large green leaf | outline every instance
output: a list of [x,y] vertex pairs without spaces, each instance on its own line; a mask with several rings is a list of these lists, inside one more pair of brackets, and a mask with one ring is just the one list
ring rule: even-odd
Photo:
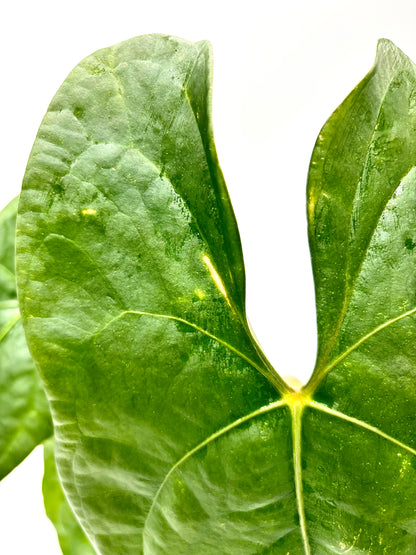
[[40,443],[52,434],[52,426],[48,404],[43,389],[27,347],[21,322],[16,293],[15,260],[15,231],[18,199],[16,198],[4,209],[0,212],[0,480],[9,473]]
[[154,35],[137,38],[93,54],[73,70],[55,97],[42,124],[29,161],[22,192],[18,228],[18,270],[19,294],[28,342],[45,381],[56,429],[57,460],[64,488],[79,519],[102,554],[205,553],[396,553],[413,554],[416,549],[416,439],[413,425],[416,408],[414,332],[416,221],[414,67],[389,41],[380,42],[376,66],[325,125],[313,155],[309,183],[310,238],[317,295],[319,346],[317,367],[309,384],[301,392],[290,389],[270,366],[248,330],[244,305],[244,272],[237,229],[215,153],[210,118],[210,53],[207,43],[192,44],[172,37]]

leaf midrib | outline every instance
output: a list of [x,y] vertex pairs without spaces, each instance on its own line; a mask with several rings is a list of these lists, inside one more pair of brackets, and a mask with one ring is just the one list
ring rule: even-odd
[[305,555],[311,555],[309,540],[307,532],[304,504],[302,470],[302,416],[304,408],[301,404],[296,403],[291,407],[292,425],[293,461],[295,488],[298,514],[299,518],[299,523],[302,539]]

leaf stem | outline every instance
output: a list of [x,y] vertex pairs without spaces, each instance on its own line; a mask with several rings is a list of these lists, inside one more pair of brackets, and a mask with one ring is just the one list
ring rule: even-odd
[[17,299],[11,299],[9,300],[0,301],[0,310],[9,309],[14,309],[19,307]]
[[0,329],[0,342],[3,341],[8,334],[11,330],[17,323],[20,319],[20,313],[18,312],[12,317],[2,329]]

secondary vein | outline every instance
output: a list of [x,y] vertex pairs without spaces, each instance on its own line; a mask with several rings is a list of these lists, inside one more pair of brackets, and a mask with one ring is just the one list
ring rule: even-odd
[[367,430],[380,436],[396,445],[401,448],[416,456],[416,450],[391,436],[385,433],[379,429],[371,425],[366,422],[356,418],[347,415],[341,412],[335,410],[319,402],[310,400],[307,405],[320,411],[331,415],[338,418],[349,422],[359,426]]
[[345,358],[364,343],[366,341],[379,332],[391,325],[415,313],[416,313],[416,307],[400,315],[385,322],[372,330],[361,338],[354,344],[331,362],[321,373],[316,375],[316,379],[311,379],[304,389],[305,393],[311,394],[327,374]]
[[171,320],[179,322],[189,326],[224,346],[233,352],[257,370],[269,380],[281,394],[286,393],[287,389],[277,373],[268,372],[243,353],[225,341],[196,325],[182,318],[170,315],[162,314],[158,314],[141,311],[127,310],[117,315],[96,332],[94,334],[95,337],[101,333],[116,320],[125,315],[129,314],[159,318]]

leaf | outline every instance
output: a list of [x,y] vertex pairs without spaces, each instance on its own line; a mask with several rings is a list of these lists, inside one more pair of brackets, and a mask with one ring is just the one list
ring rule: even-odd
[[18,198],[16,198],[4,209],[0,212],[0,479],[4,478],[11,471],[40,443],[52,434],[52,425],[47,401],[40,381],[34,368],[33,362],[28,351],[20,318],[16,290],[16,280],[14,272],[15,260],[14,246],[15,242],[15,230]]
[[[351,308],[351,301],[366,273],[364,267],[370,243],[375,237],[388,202],[405,178],[412,180],[411,172],[416,160],[416,102],[414,64],[388,40],[380,40],[375,66],[331,117],[321,131],[312,156],[308,184],[309,235],[317,299],[319,346],[317,371],[353,344],[355,340],[385,321],[386,316],[394,317],[399,315],[397,301],[390,298],[390,286],[398,287],[397,297],[404,301],[406,279],[400,278],[400,271],[394,276],[385,276],[377,291],[370,296],[366,291],[366,300],[358,307]],[[411,276],[413,271],[412,258],[401,257],[407,273]],[[354,332],[355,337],[346,337],[342,326]],[[401,254],[409,254],[409,248],[390,256],[399,258]],[[406,299],[406,308],[414,308],[413,299]],[[410,210],[405,204],[404,211]]]
[[210,116],[211,57],[207,43],[192,43],[160,35],[139,37],[93,54],[74,69],[54,98],[40,128],[26,171],[18,219],[18,292],[29,346],[45,382],[56,430],[57,463],[70,504],[102,555],[170,553],[316,553],[414,553],[416,548],[416,482],[414,333],[415,289],[414,261],[416,190],[414,183],[414,67],[392,43],[381,41],[375,67],[326,124],[312,158],[308,190],[310,240],[316,286],[319,337],[318,362],[312,379],[302,391],[293,391],[272,368],[251,335],[245,318],[243,265],[237,228],[215,153]]
[[79,525],[66,499],[62,489],[56,469],[54,453],[54,440],[51,438],[44,443],[44,464],[45,468],[42,488],[45,504],[46,511],[48,516],[54,525],[57,531],[63,555],[95,555],[95,551]]
[[[415,363],[416,265],[413,250],[413,240],[416,236],[416,84],[415,67],[404,54],[389,41],[381,40],[375,66],[329,120],[322,130],[312,157],[308,193],[310,242],[316,287],[320,352],[314,374],[304,393],[315,390],[314,397],[319,402],[305,429],[321,448],[320,454],[312,445],[304,450],[304,456],[323,473],[328,472],[328,459],[343,467],[338,472],[337,524],[344,530],[362,530],[354,546],[371,551],[372,542],[379,541],[373,552],[414,553],[416,546],[415,494],[416,490],[416,440],[414,422],[416,412]],[[321,508],[328,497],[328,487],[317,474],[313,478],[308,471],[303,476]],[[353,534],[344,532],[348,540],[352,544]],[[331,427],[331,438],[325,429]]]

